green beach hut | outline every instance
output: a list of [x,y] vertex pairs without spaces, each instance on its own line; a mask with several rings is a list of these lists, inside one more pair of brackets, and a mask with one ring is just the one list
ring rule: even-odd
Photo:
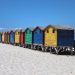
[[32,48],[32,40],[33,28],[26,28],[25,31],[25,47],[28,48]]

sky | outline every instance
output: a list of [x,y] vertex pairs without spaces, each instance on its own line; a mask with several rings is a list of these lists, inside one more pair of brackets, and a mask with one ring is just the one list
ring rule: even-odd
[[42,26],[46,26],[50,24],[57,25],[68,25],[75,28],[75,0],[0,0],[0,28],[9,28],[7,29],[16,28],[24,28],[29,27]]

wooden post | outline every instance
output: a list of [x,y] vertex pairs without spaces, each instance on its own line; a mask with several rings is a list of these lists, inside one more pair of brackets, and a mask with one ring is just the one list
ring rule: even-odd
[[49,51],[50,49],[50,53],[52,53],[52,48],[50,47]]
[[55,51],[58,56],[59,53],[58,48],[55,48]]
[[75,54],[74,53],[74,48],[71,48],[71,55]]
[[39,50],[39,45],[37,45],[37,50]]
[[33,49],[33,44],[31,44],[31,49]]
[[46,47],[42,46],[42,51],[45,52],[45,48]]

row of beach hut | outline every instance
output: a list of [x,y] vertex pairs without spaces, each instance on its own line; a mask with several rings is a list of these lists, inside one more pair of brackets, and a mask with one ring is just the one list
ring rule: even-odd
[[49,50],[50,52],[55,51],[57,54],[62,51],[71,51],[71,52],[75,51],[74,48],[74,29],[69,27],[59,26],[49,25],[46,27],[42,27],[38,26],[34,28],[27,28],[24,30],[25,29],[20,29],[3,32],[0,32],[0,42],[4,43],[8,43],[14,45],[16,45],[28,48],[40,50],[44,51],[48,51]]

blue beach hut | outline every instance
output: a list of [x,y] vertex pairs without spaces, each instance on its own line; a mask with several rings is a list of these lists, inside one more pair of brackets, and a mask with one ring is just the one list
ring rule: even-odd
[[11,32],[10,30],[10,35],[9,36],[11,45],[12,44],[16,43],[15,42],[15,38],[14,40],[15,34],[16,33],[12,30]]
[[44,27],[41,27],[37,26],[33,31],[33,48],[35,49],[39,49],[37,50],[42,49],[42,46],[44,46]]

